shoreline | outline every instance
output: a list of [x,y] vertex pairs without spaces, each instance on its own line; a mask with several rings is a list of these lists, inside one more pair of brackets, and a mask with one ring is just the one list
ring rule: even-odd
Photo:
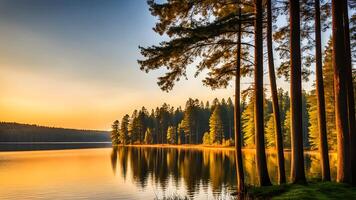
[[[235,147],[233,146],[212,145],[198,144],[183,144],[179,145],[169,144],[129,144],[127,145],[113,145],[112,147],[116,146],[117,147],[130,147],[151,148],[162,148],[183,149],[204,150],[218,150],[235,151]],[[319,151],[317,150],[304,150],[304,153],[315,154],[319,153]],[[255,148],[242,148],[242,151],[248,152],[255,151]],[[266,149],[266,154],[274,153],[277,151],[275,149]],[[284,153],[290,153],[292,149],[284,149]],[[334,151],[329,151],[329,154],[335,154],[338,152]]]

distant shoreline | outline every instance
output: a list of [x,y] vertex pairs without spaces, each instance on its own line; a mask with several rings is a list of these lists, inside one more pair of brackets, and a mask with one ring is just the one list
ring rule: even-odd
[[[180,145],[166,144],[130,144],[126,145],[115,145],[118,147],[134,147],[153,148],[165,148],[184,149],[189,149],[202,150],[206,149],[213,150],[221,150],[234,151],[236,147],[232,146],[213,145],[195,144],[184,144]],[[320,151],[316,150],[304,150],[305,153],[317,154]],[[242,150],[246,152],[255,151],[255,149],[253,148],[242,148]],[[271,154],[269,153],[274,153],[277,151],[273,149],[266,149],[266,153]],[[291,152],[291,149],[284,149],[284,153],[288,153]],[[329,154],[334,154],[337,152],[329,150]]]

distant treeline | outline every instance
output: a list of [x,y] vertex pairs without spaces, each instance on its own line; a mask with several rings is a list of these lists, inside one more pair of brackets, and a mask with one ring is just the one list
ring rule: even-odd
[[[231,98],[218,100],[216,97],[212,102],[203,102],[198,99],[190,99],[187,100],[184,110],[182,107],[175,108],[166,103],[150,112],[144,107],[139,110],[134,110],[131,116],[127,114],[120,120],[114,121],[112,125],[112,140],[113,144],[199,144],[222,145],[230,146],[234,144],[234,105]],[[247,89],[243,94],[242,100],[240,104],[241,114],[242,146],[249,148],[254,148],[255,144],[254,115],[253,90]],[[280,100],[280,108],[283,132],[284,134],[283,143],[286,148],[290,148],[290,123],[289,104],[290,98],[287,92],[280,88],[278,92],[278,97]],[[266,98],[264,102],[265,112],[264,120],[266,135],[266,147],[275,147],[274,137],[274,126],[272,114],[272,100]],[[303,92],[303,107],[302,111],[303,115],[303,140],[305,148],[310,148],[315,139],[310,137],[309,130],[310,124],[310,120],[308,99],[312,96],[312,93]]]
[[[184,109],[180,107],[175,108],[166,103],[150,112],[144,107],[139,110],[134,110],[131,116],[127,114],[120,120],[113,121],[111,135],[113,144],[203,144],[224,145],[228,146],[234,144],[234,114],[233,116],[234,104],[230,98],[220,100],[215,98],[212,102],[203,102],[197,99],[188,99]],[[302,95],[303,137],[303,146],[307,149],[317,149],[319,140],[316,128],[317,113],[315,112],[316,108],[315,89],[309,92],[303,91]],[[248,89],[243,92],[243,97],[240,105],[241,119],[242,145],[247,148],[255,148],[255,140],[253,90]],[[284,147],[288,149],[291,147],[290,122],[290,98],[287,92],[280,88],[278,92],[279,103],[282,126]],[[265,135],[265,144],[267,148],[275,147],[275,133],[273,115],[272,102],[270,98],[265,98],[264,103],[265,115],[264,119]],[[328,109],[327,118],[334,118],[334,111],[332,89],[332,83],[327,82],[325,89],[330,96],[326,101],[326,105]],[[328,123],[329,139],[328,137],[329,148],[335,150],[336,146],[336,139],[335,124],[332,120]]]
[[89,130],[68,129],[64,128],[47,127],[43,126],[25,124],[2,122],[0,122],[0,142],[106,142],[110,141],[110,137],[109,133],[105,131]]

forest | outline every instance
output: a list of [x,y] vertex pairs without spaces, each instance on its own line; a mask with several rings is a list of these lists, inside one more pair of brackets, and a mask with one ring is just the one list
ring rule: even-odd
[[49,127],[34,125],[15,123],[7,122],[0,122],[0,141],[3,142],[106,142],[110,141],[110,134],[105,131],[83,130],[61,128]]
[[[120,120],[113,121],[111,135],[114,144],[198,144],[213,145],[234,146],[234,114],[233,116],[234,106],[231,98],[219,100],[215,98],[212,102],[203,102],[196,99],[191,99],[187,100],[185,108],[175,108],[166,103],[150,112],[143,106],[140,110],[134,110],[131,116],[127,114],[122,119],[120,125]],[[308,92],[303,91],[302,95],[303,133],[303,143],[304,149],[317,150],[320,138],[318,134],[315,90]],[[243,98],[240,104],[241,112],[241,126],[242,146],[246,148],[254,148],[254,119],[253,115],[254,107],[251,97],[251,90],[246,90]],[[283,144],[286,149],[290,149],[290,117],[289,104],[290,98],[287,92],[280,88],[278,91],[279,105],[282,123],[283,137]],[[275,128],[273,118],[272,102],[270,98],[265,100],[264,104],[265,114],[264,120],[265,128],[265,142],[266,148],[275,148]],[[335,123],[331,123],[327,126],[329,134],[328,141],[329,150],[336,151],[336,140]],[[326,104],[329,111],[326,116],[331,119],[335,119],[333,101],[333,95]],[[328,92],[333,93],[332,87],[324,88]]]
[[[211,102],[203,102],[197,99],[191,99],[187,100],[184,110],[181,107],[175,108],[166,103],[161,106],[149,111],[143,106],[141,109],[134,110],[131,115],[125,115],[121,120],[116,120],[112,125],[112,140],[114,144],[194,144],[223,145],[227,146],[234,145],[234,104],[230,98],[220,100],[215,99]],[[317,150],[319,145],[317,101],[315,85],[309,92],[302,90],[302,115],[303,145],[304,149]],[[326,95],[325,99],[326,117],[328,122],[327,126],[328,138],[328,146],[331,151],[336,151],[337,147],[337,139],[335,123],[334,91],[333,86],[333,70],[331,61],[332,51],[330,40],[324,54],[323,72],[324,90]],[[241,136],[242,146],[246,148],[255,148],[254,112],[253,95],[253,88],[248,88],[242,92],[242,99],[240,103],[241,121]],[[277,91],[277,95],[279,102],[279,106],[282,134],[283,132],[283,145],[285,149],[290,149],[291,145],[290,140],[290,95],[280,87]],[[273,113],[272,99],[265,94],[264,105],[264,118],[265,144],[266,148],[275,148],[275,127]]]
[[[270,186],[271,182],[266,162],[266,147],[275,147],[278,166],[278,180],[280,184],[286,183],[284,149],[291,148],[291,170],[289,182],[293,184],[306,184],[304,148],[317,149],[320,155],[321,177],[322,181],[331,181],[330,174],[329,150],[337,151],[337,182],[356,184],[356,150],[355,105],[355,70],[353,66],[356,44],[356,2],[344,0],[306,0],[296,1],[248,0],[244,1],[236,0],[182,1],[169,0],[164,3],[148,0],[149,11],[157,20],[153,29],[156,33],[166,37],[164,41],[148,47],[139,46],[142,58],[138,60],[141,70],[147,73],[159,69],[165,72],[158,79],[158,86],[164,91],[171,91],[177,81],[188,78],[188,69],[195,69],[194,77],[203,76],[203,84],[213,89],[224,88],[230,85],[234,86],[233,100],[216,100],[207,105],[196,100],[189,99],[183,111],[180,107],[175,109],[166,104],[150,113],[143,109],[134,112],[133,116],[125,115],[119,128],[119,120],[113,123],[113,142],[118,143],[198,143],[219,144],[234,143],[235,147],[237,179],[237,191],[242,194],[245,189],[244,172],[242,157],[242,147],[254,147],[256,155],[256,170],[259,186]],[[284,78],[289,86],[288,95],[277,88],[277,78]],[[302,81],[315,80],[313,90],[308,91],[303,88]],[[253,80],[247,91],[240,89],[245,76]],[[268,87],[263,83],[268,73]],[[144,123],[146,118],[152,121]]]

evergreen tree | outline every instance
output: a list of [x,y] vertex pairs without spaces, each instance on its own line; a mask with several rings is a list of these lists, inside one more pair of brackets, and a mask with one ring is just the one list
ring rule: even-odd
[[151,128],[147,128],[145,133],[145,137],[144,140],[145,144],[153,144],[153,140]]
[[348,1],[332,0],[332,30],[333,52],[332,57],[334,73],[334,84],[335,106],[335,116],[337,137],[338,151],[338,160],[337,181],[344,183],[351,183],[352,181],[351,165],[349,125],[348,121],[347,92],[348,87],[347,86],[347,59],[345,55],[347,55],[347,48],[345,45],[344,18],[345,7],[344,4]]
[[314,150],[319,148],[320,141],[320,137],[318,123],[318,113],[317,98],[315,90],[312,90],[310,95],[308,99],[308,103],[309,107],[308,111],[310,118],[310,123],[309,130],[310,134],[309,136],[310,144],[310,148]]
[[[253,91],[250,87],[250,89],[245,90],[242,95],[243,102],[245,102],[248,97],[248,101],[242,110],[243,110],[241,116],[242,123],[243,139],[243,146],[245,146],[251,148],[255,148],[255,136],[254,115],[254,98]],[[264,112],[264,122],[267,122],[271,113],[272,109],[271,106],[271,102],[266,99],[264,99],[264,110],[267,112]]]
[[[336,150],[337,146],[337,139],[335,123],[335,117],[334,94],[334,90],[332,59],[332,42],[330,39],[324,53],[323,73],[324,87],[325,97],[326,119],[327,122],[326,125],[328,145],[329,149]],[[309,109],[310,123],[309,130],[310,136],[310,140],[312,148],[317,149],[319,146],[320,137],[319,136],[319,129],[317,125],[318,116],[317,113],[317,105],[316,98],[314,90],[312,90],[310,98],[308,99]]]
[[139,143],[143,143],[145,135],[146,130],[148,125],[148,112],[145,107],[141,107],[143,108],[139,111],[137,118],[137,123],[135,127],[137,130],[136,129],[137,135],[137,139]]
[[128,129],[129,131],[129,136],[131,144],[133,144],[137,142],[138,140],[139,133],[139,129],[138,125],[139,127],[138,115],[138,111],[136,110],[134,110],[133,115],[132,113]]
[[315,23],[315,31],[316,51],[315,55],[316,65],[316,87],[317,101],[318,109],[317,107],[318,115],[318,129],[320,141],[319,149],[320,153],[321,166],[322,170],[322,179],[325,181],[331,181],[330,174],[330,169],[328,149],[326,122],[325,100],[324,91],[323,75],[322,68],[322,63],[321,40],[321,35],[320,4],[320,0],[314,0],[315,15],[314,19]]
[[241,119],[242,121],[243,141],[243,146],[248,147],[255,147],[255,138],[254,115],[254,111],[253,96],[250,96],[250,98],[247,104],[246,103],[246,107],[242,113]]
[[301,78],[302,74],[301,61],[301,55],[300,18],[300,2],[293,0],[289,0],[290,26],[290,93],[291,99],[290,103],[291,109],[290,108],[291,118],[291,150],[292,148],[291,157],[291,181],[294,183],[305,183],[306,181],[304,167],[303,142],[303,120],[301,111],[302,107],[302,87]]
[[210,143],[215,144],[220,144],[222,143],[224,127],[223,128],[223,123],[221,117],[221,107],[219,106],[215,106],[215,108],[211,116],[209,121],[210,131]]
[[119,121],[117,120],[115,120],[112,125],[111,136],[112,144],[115,145],[119,144],[120,143],[119,136]]
[[186,101],[186,106],[182,122],[182,128],[184,129],[185,137],[186,138],[185,141],[190,143],[191,144],[196,143],[198,142],[197,138],[199,133],[198,132],[198,122],[199,124],[197,117],[199,103],[200,102],[192,99],[188,99],[187,103]]
[[[289,92],[284,92],[282,88],[279,88],[278,90],[278,94],[279,104],[280,112],[282,132],[284,135],[287,131],[291,130],[285,127],[285,123],[287,111],[289,111],[290,107],[290,99],[288,93]],[[284,136],[283,137],[284,139]]]
[[[279,183],[286,183],[285,171],[283,142],[281,121],[280,117],[280,113],[277,88],[274,61],[273,49],[272,32],[272,2],[271,0],[267,0],[266,5],[267,3],[267,44],[268,62],[269,76],[271,88],[271,92],[273,111],[273,121],[269,120],[267,125],[268,131],[274,130],[275,134],[275,142],[272,142],[271,138],[265,140],[269,143],[265,146],[271,145],[276,146],[277,154],[278,165]],[[274,135],[270,132],[265,135],[273,136]]]
[[285,132],[283,139],[284,137],[284,146],[289,149],[291,148],[291,133],[290,128],[291,130],[291,114],[289,109],[286,113],[286,117],[284,122]]
[[309,106],[307,102],[308,97],[309,99],[309,95],[304,89],[302,92],[302,129],[303,147],[306,148],[310,148],[309,139],[309,130],[308,128],[310,124],[309,120],[309,116],[308,112]]
[[184,122],[182,122],[178,124],[177,133],[178,137],[177,135],[177,140],[178,144],[182,144],[186,143],[185,140],[185,136],[184,129],[182,123]]
[[274,119],[272,115],[271,114],[267,122],[266,127],[265,133],[266,135],[266,146],[267,148],[271,147],[275,147],[276,144],[275,143],[276,139],[274,138],[276,137],[275,134],[275,126]]
[[228,107],[227,103],[224,98],[223,98],[221,102],[221,107],[220,105],[221,113],[221,117],[223,125],[223,137],[225,140],[232,139],[230,138],[229,129],[230,129],[229,124],[229,118]]
[[170,111],[171,109],[169,105],[165,103],[158,109],[157,117],[158,127],[158,143],[164,144],[165,142],[166,144],[167,134],[166,136],[168,127],[172,124],[172,115]]
[[266,186],[271,184],[267,168],[267,164],[265,150],[264,124],[264,99],[263,76],[263,4],[262,0],[255,0],[254,3],[255,18],[254,23],[254,98],[255,96],[254,103],[255,143],[256,149],[256,168],[258,176],[260,186]]
[[203,138],[203,144],[207,145],[211,144],[210,139],[210,133],[209,132],[205,132]]
[[229,97],[227,101],[227,110],[228,126],[228,138],[233,139],[234,139],[234,106],[232,101],[230,97]]
[[337,137],[335,120],[335,105],[334,84],[334,80],[333,78],[334,74],[332,60],[332,40],[330,39],[325,50],[324,55],[323,71],[324,85],[325,96],[326,114],[328,141],[328,145],[330,149],[335,150],[337,149]]
[[167,140],[168,144],[176,144],[176,132],[177,132],[175,127],[171,126],[169,126],[167,132]]
[[122,144],[124,145],[129,143],[129,117],[130,119],[129,115],[126,114],[122,119],[121,124],[120,131],[120,135],[119,137]]

